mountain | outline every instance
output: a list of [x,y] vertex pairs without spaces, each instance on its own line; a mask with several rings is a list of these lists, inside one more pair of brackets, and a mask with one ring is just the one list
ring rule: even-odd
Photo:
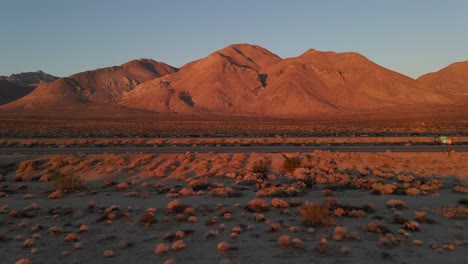
[[8,103],[18,99],[26,95],[32,91],[34,89],[31,87],[26,87],[17,85],[7,80],[0,80],[0,105]]
[[37,71],[35,72],[24,72],[26,73],[13,74],[9,76],[0,76],[0,105],[8,103],[16,100],[28,94],[33,91],[36,86],[42,83],[46,83],[51,82],[59,78],[45,73],[41,71]]
[[244,44],[236,44],[224,48],[211,54],[204,58],[187,64],[180,68],[176,73],[150,81],[138,86],[132,91],[126,94],[125,99],[119,103],[128,107],[161,112],[207,112],[215,114],[234,113],[244,107],[246,103],[259,95],[266,85],[265,80],[266,75],[262,72],[264,68],[281,61],[280,57],[259,46]]
[[78,73],[65,78],[61,78],[49,83],[40,84],[33,92],[16,101],[2,107],[2,109],[14,109],[19,110],[39,108],[45,108],[52,109],[55,107],[65,107],[70,108],[85,103],[97,103],[110,102],[121,98],[124,93],[129,91],[139,84],[152,79],[178,71],[177,69],[166,64],[147,59],[141,59],[139,60],[134,60],[118,66],[104,68]]
[[26,72],[17,74],[13,74],[9,76],[0,76],[0,80],[5,80],[15,84],[19,86],[26,87],[35,87],[40,84],[42,83],[46,83],[51,82],[59,78],[46,73],[42,71],[37,71],[35,72]]
[[324,52],[311,49],[296,57],[283,59],[260,46],[247,44],[235,44],[214,52],[203,58],[190,62],[178,69],[163,63],[145,59],[131,61],[119,66],[98,69],[79,73],[47,83],[40,84],[34,91],[15,101],[0,107],[1,111],[28,111],[37,113],[39,109],[64,113],[79,113],[85,108],[90,115],[107,113],[115,116],[121,113],[155,113],[170,114],[174,113],[205,116],[211,115],[277,117],[302,117],[300,118],[335,116],[365,116],[370,113],[377,115],[384,113],[397,116],[414,113],[424,113],[428,115],[441,108],[448,109],[455,101],[468,94],[466,90],[466,62],[452,65],[436,73],[425,75],[416,80],[378,65],[360,54],[353,52]]
[[426,74],[421,76],[416,80],[432,88],[433,92],[443,95],[451,99],[456,102],[464,103],[468,103],[468,61],[463,61],[454,63],[436,72]]
[[211,54],[204,58],[187,64],[176,73],[141,84],[125,95],[120,104],[128,107],[160,112],[197,113],[258,116],[307,116],[325,113],[338,113],[388,108],[398,109],[402,106],[423,105],[427,107],[450,102],[447,98],[429,92],[427,87],[408,77],[380,66],[357,53],[349,52],[341,53],[316,51],[312,49],[297,57],[283,59],[259,46],[246,44],[236,44],[224,48]]
[[322,52],[312,49],[297,57],[286,59],[268,69],[268,86],[264,93],[252,103],[252,112],[261,111],[261,115],[308,115],[318,113],[331,113],[368,110],[418,104],[432,105],[450,102],[446,98],[428,92],[427,88],[417,82],[413,79],[385,68],[374,63],[358,53],[350,52],[339,53],[331,52]]

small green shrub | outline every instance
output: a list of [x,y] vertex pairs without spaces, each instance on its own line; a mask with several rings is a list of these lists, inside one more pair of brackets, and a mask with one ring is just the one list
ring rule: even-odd
[[294,173],[295,170],[301,166],[301,160],[300,158],[296,156],[292,157],[289,157],[285,155],[282,156],[285,158],[285,159],[283,163],[283,170],[287,173]]
[[67,175],[63,176],[57,176],[54,180],[54,185],[55,189],[64,193],[68,193],[82,190],[85,186],[85,181],[78,176],[72,175]]

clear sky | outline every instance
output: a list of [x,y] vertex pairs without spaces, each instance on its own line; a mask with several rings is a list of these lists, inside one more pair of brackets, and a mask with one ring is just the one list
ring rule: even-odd
[[297,56],[310,48],[325,51],[354,51],[385,67],[413,77],[429,72],[436,71],[454,62],[468,60],[468,0],[288,0],[115,0],[0,0],[0,75],[39,70],[61,77],[87,70],[121,64],[132,59],[149,58],[178,67],[234,43],[248,43],[260,45],[283,58]]

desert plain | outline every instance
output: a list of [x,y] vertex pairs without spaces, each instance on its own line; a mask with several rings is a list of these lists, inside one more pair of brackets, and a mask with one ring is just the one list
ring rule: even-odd
[[[359,53],[309,50],[296,57],[283,58],[257,45],[233,44],[178,68],[149,59],[132,60],[121,65],[91,70],[60,78],[39,71],[0,77],[0,254],[4,263],[308,263],[468,263],[468,194],[468,119],[467,61],[455,62],[440,70],[414,79],[376,64]],[[452,148],[440,145],[440,135],[453,139]],[[251,151],[260,146],[268,146],[269,151]],[[418,146],[428,146],[431,152],[422,152]],[[355,146],[360,151],[350,151],[346,146]]]
[[[33,126],[39,131],[2,130],[20,137],[3,135],[0,146],[14,148],[40,148],[80,146],[134,146],[135,151],[122,154],[90,154],[82,152],[71,154],[6,154],[0,156],[0,249],[4,263],[241,263],[410,263],[418,261],[429,263],[467,263],[467,242],[468,156],[465,152],[401,152],[334,152],[330,151],[257,153],[222,153],[210,152],[160,153],[157,146],[211,146],[290,145],[365,144],[377,140],[377,144],[385,144],[384,137],[371,137],[388,133],[400,134],[387,144],[437,144],[435,135],[423,129],[418,132],[426,137],[416,137],[401,129],[372,129],[353,137],[353,131],[334,130],[348,136],[332,137],[326,130],[321,132],[329,136],[312,138],[291,131],[271,137],[258,137],[279,129],[270,123],[269,128],[250,135],[211,133],[222,137],[195,137],[185,134],[184,130],[170,130],[179,137],[153,138],[148,137],[104,138],[68,137],[49,139],[47,135],[32,137],[28,134],[41,135],[40,126]],[[155,146],[155,153],[138,153],[138,146]],[[462,125],[460,131],[457,144],[466,144]],[[114,133],[115,123],[100,131]],[[79,135],[88,130],[77,125],[75,132]],[[162,122],[161,127],[174,125]]]

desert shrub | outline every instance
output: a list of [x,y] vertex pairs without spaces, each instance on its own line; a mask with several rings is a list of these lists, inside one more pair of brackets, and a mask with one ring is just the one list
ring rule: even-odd
[[258,160],[260,161],[255,162],[252,167],[252,172],[260,174],[264,176],[266,176],[270,173],[271,169],[271,161],[262,160]]
[[283,248],[289,246],[291,242],[291,240],[290,236],[289,236],[285,234],[283,236],[282,234],[278,240],[278,242],[279,246]]
[[386,206],[390,208],[395,208],[400,210],[406,208],[407,208],[407,206],[405,202],[400,200],[394,199],[392,199],[387,201]]
[[258,213],[260,212],[267,211],[270,209],[268,204],[265,200],[257,198],[252,200],[251,200],[245,205],[245,209],[249,211]]
[[69,193],[71,192],[83,190],[85,187],[85,181],[78,176],[72,175],[66,175],[64,176],[59,176],[54,179],[54,188],[58,191],[65,193]]
[[282,208],[288,208],[290,206],[288,202],[282,199],[278,198],[273,198],[271,202],[271,204],[273,207]]
[[466,219],[468,216],[468,208],[466,208],[462,206],[450,206],[442,209],[442,213],[443,217],[450,219]]
[[182,204],[181,204],[179,200],[175,199],[175,200],[168,202],[167,207],[167,209],[171,212],[178,214],[182,213],[190,206]]
[[205,179],[194,179],[189,182],[190,187],[195,191],[195,192],[209,188],[212,185]]
[[403,224],[403,229],[413,231],[419,231],[419,223],[415,221],[408,221]]
[[295,170],[301,166],[301,160],[300,158],[296,156],[292,157],[289,157],[285,155],[282,156],[285,158],[285,159],[283,163],[283,170],[287,173],[294,173]]
[[468,198],[460,198],[458,201],[458,203],[465,205],[468,205]]
[[453,191],[457,193],[468,193],[468,186],[459,185],[455,185],[453,188]]
[[395,191],[396,187],[395,185],[389,184],[376,183],[372,184],[373,193],[383,195],[387,195],[392,193]]
[[385,234],[390,232],[382,221],[378,220],[368,223],[367,226],[365,228],[366,231],[374,233],[381,233]]
[[334,224],[334,222],[330,215],[329,205],[324,204],[320,205],[320,204],[313,202],[307,202],[299,208],[299,213],[304,219],[304,223],[308,226],[329,226]]

